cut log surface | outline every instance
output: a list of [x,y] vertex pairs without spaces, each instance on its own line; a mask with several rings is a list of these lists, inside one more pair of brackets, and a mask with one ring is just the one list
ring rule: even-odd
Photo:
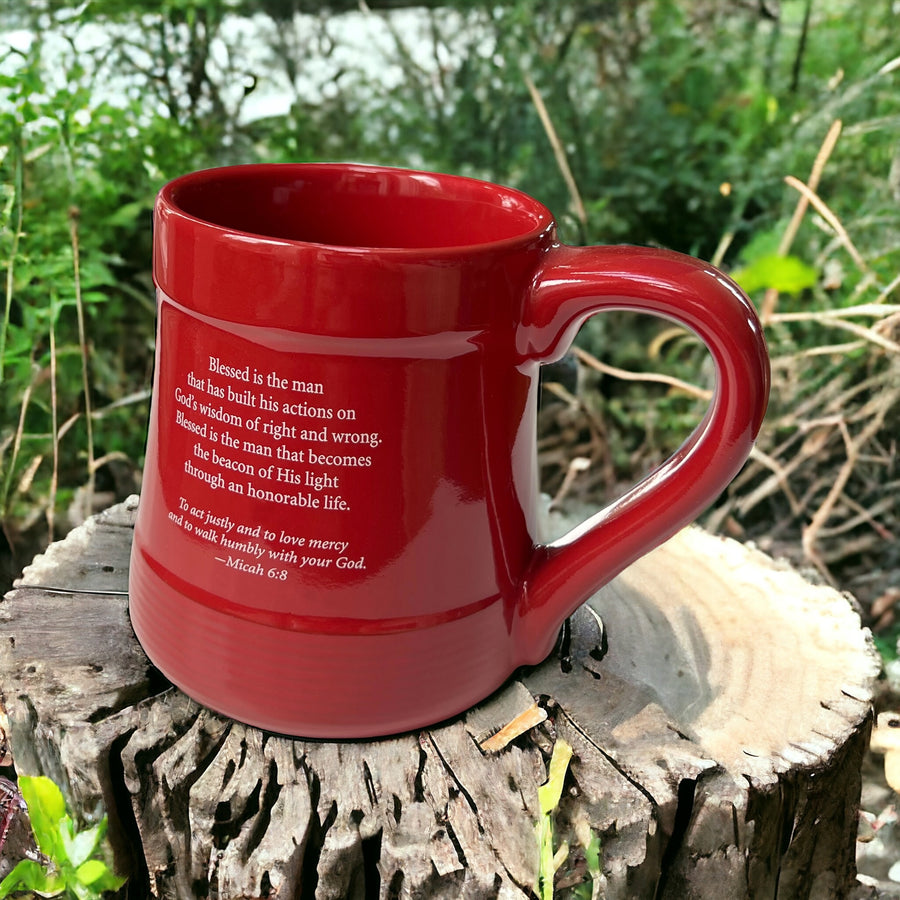
[[[855,851],[861,764],[871,722],[871,700],[879,662],[850,600],[747,547],[691,527],[628,569],[569,619],[549,660],[518,673],[501,691],[462,717],[416,733],[368,742],[312,742],[270,734],[212,714],[171,686],[146,658],[132,633],[127,614],[127,573],[136,499],[91,519],[36,559],[0,605],[0,681],[17,771],[53,777],[85,821],[108,813],[117,869],[131,873],[128,896],[179,898],[529,898],[538,896],[538,786],[546,781],[551,750],[561,740],[574,749],[554,819],[557,897],[594,877],[593,896],[611,898],[797,900],[856,896]],[[584,845],[599,837],[602,874],[588,864]]]

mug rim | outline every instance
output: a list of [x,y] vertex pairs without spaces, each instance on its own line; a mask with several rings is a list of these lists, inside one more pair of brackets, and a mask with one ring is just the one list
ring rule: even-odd
[[[324,251],[345,254],[373,253],[398,258],[409,257],[470,255],[481,250],[495,250],[529,244],[556,229],[555,217],[544,204],[519,189],[470,176],[403,167],[351,162],[289,162],[285,163],[252,163],[204,168],[180,175],[163,185],[157,194],[156,211],[166,217],[175,216],[220,237],[257,242],[274,246],[319,248]],[[223,185],[256,175],[271,175],[277,172],[303,174],[329,178],[334,182],[337,175],[352,175],[360,179],[386,177],[406,182],[417,181],[424,184],[436,180],[448,200],[486,204],[490,194],[507,200],[496,205],[518,212],[520,220],[531,216],[532,224],[500,237],[454,243],[423,243],[410,246],[368,243],[341,243],[275,235],[216,222],[188,210],[177,196],[186,189],[219,183]]]

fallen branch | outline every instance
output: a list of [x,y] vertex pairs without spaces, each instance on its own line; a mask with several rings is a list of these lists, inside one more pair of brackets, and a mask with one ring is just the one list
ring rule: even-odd
[[701,388],[672,376],[660,373],[639,373],[626,370],[605,364],[583,349],[574,347],[572,352],[581,362],[602,373],[619,379],[628,381],[663,384],[702,400],[709,401],[714,394],[711,390]]

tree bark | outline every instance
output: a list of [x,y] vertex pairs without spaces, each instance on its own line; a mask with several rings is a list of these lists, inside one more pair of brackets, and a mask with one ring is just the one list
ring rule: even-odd
[[[61,785],[71,807],[87,822],[108,813],[116,867],[131,872],[127,896],[178,898],[306,897],[327,898],[529,898],[538,896],[538,786],[547,779],[548,759],[557,740],[574,748],[561,800],[552,814],[558,861],[555,897],[595,877],[594,897],[669,900],[692,898],[844,898],[856,896],[855,853],[861,764],[871,722],[871,698],[879,664],[869,635],[849,599],[742,545],[690,527],[627,570],[566,622],[555,652],[542,665],[519,671],[503,690],[462,717],[422,731],[371,742],[316,742],[288,739],[233,722],[202,708],[166,682],[147,660],[131,631],[127,613],[127,574],[135,499],[91,519],[36,559],[0,605],[0,678],[17,772],[47,775]],[[599,837],[602,874],[588,864],[584,845]]]

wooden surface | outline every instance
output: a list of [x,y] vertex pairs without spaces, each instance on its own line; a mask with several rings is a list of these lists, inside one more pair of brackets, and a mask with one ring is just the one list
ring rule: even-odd
[[[557,873],[557,898],[589,875],[579,840],[593,833],[601,838],[603,873],[594,896],[632,900],[704,898],[841,898],[856,895],[854,862],[861,761],[870,727],[872,686],[879,666],[869,637],[848,599],[732,541],[690,528],[627,570],[569,620],[555,653],[542,665],[521,671],[502,691],[465,716],[421,732],[373,742],[303,742],[267,734],[209,713],[169,685],[147,660],[130,630],[125,593],[135,500],[90,520],[35,561],[0,606],[0,680],[18,772],[50,775],[88,819],[108,811],[118,867],[133,872],[128,889],[132,897],[523,898],[536,896],[538,787],[547,777],[548,758],[557,739],[575,748],[556,818],[557,842],[570,848]],[[502,727],[523,714],[535,725],[511,741]]]

